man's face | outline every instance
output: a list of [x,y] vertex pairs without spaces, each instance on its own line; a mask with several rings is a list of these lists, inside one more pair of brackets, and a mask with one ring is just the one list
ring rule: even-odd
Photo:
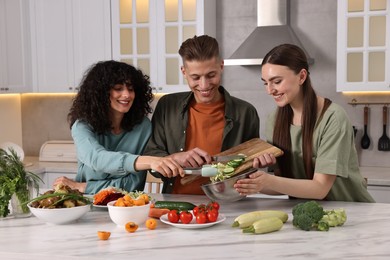
[[190,88],[194,94],[197,103],[211,103],[219,101],[221,98],[221,94],[218,90],[220,85],[221,77],[223,69],[223,61],[215,57],[209,60],[203,61],[185,61],[181,69],[182,72],[187,81]]

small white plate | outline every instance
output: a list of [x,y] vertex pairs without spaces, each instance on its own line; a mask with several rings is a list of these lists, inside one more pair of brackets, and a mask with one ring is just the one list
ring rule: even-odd
[[164,223],[178,228],[187,229],[196,229],[205,228],[221,223],[226,220],[226,218],[223,214],[219,214],[217,221],[213,222],[206,223],[202,224],[197,224],[196,222],[195,215],[192,220],[189,224],[177,223],[173,223],[168,220],[168,214],[166,214],[162,216],[161,215],[160,220]]

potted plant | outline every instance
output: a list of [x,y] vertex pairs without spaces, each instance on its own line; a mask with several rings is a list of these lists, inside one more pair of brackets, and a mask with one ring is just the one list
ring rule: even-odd
[[43,182],[41,178],[32,172],[26,171],[22,161],[20,159],[17,154],[13,149],[8,149],[6,152],[4,149],[0,149],[0,217],[6,217],[10,214],[9,203],[11,201],[12,210],[15,216],[29,216],[30,212],[25,202],[29,201],[31,199],[33,188],[38,195],[39,187],[39,182]]

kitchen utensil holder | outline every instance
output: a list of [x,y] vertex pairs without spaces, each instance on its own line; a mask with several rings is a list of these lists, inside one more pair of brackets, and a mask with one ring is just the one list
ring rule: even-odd
[[355,100],[357,99],[352,99],[351,102],[349,102],[347,103],[353,106],[362,105],[367,106],[374,105],[389,106],[390,104],[390,102],[362,102]]

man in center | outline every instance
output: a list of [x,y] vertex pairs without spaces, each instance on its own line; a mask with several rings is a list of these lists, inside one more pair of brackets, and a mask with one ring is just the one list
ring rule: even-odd
[[[220,56],[218,43],[215,38],[205,35],[192,37],[183,42],[179,50],[183,65],[181,69],[191,91],[164,95],[158,102],[152,117],[153,132],[145,150],[145,155],[164,156],[170,156],[174,159],[183,167],[196,167],[212,163],[211,156],[251,139],[259,137],[259,117],[254,106],[243,100],[231,96],[225,88],[221,86],[221,80],[224,64]],[[200,186],[209,182],[209,177],[193,176],[194,175],[164,177],[154,173],[164,181],[163,193],[188,194],[204,194]]]

